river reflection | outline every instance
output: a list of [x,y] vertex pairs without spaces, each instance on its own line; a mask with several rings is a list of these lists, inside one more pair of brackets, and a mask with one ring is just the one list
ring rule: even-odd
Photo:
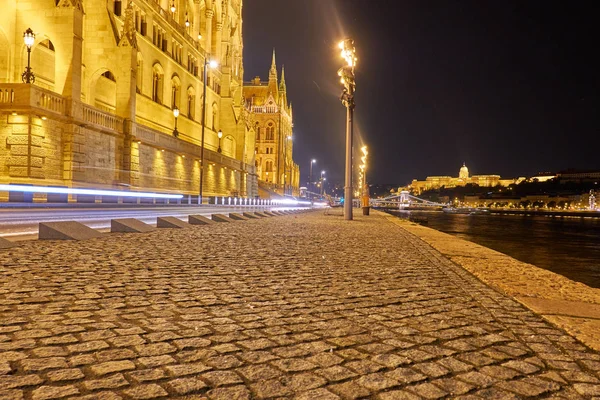
[[412,214],[427,218],[427,226],[488,247],[511,256],[517,259],[557,273],[595,288],[600,288],[600,218],[525,216],[499,215],[473,215],[447,214],[440,212],[412,212]]

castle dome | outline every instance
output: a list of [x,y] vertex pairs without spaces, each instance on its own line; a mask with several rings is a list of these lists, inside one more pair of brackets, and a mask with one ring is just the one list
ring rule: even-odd
[[460,169],[459,172],[459,178],[462,179],[468,179],[469,177],[469,171],[464,162],[463,165]]

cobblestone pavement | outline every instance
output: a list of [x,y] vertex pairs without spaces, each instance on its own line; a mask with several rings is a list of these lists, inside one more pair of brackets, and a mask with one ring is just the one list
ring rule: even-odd
[[399,399],[590,398],[600,395],[600,356],[514,301],[490,289],[417,238],[378,214],[348,222],[337,216],[326,216],[321,212],[182,229],[165,229],[146,234],[116,234],[83,242],[29,242],[16,249],[0,252],[0,399],[152,399],[156,398],[217,399]]

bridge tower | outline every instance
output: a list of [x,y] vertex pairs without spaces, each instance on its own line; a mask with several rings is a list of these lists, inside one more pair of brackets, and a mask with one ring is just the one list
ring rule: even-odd
[[411,204],[410,203],[409,191],[401,191],[400,197],[399,200],[399,208],[403,208]]

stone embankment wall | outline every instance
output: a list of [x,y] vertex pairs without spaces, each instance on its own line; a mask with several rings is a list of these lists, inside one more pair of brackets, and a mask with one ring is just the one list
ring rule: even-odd
[[569,279],[563,276],[517,260],[504,254],[468,241],[419,225],[393,217],[388,218],[395,223],[426,242],[456,264],[462,267],[493,288],[514,298],[552,323],[564,329],[592,348],[600,350],[600,290]]

